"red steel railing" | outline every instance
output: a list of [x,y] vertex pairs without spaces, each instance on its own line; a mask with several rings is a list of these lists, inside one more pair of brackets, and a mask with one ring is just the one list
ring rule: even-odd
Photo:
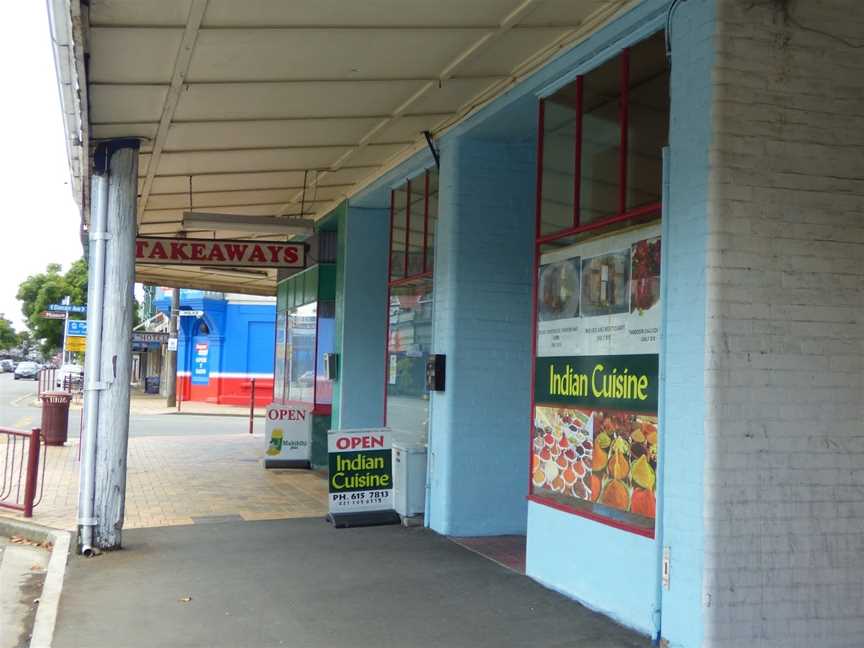
[[48,368],[46,369],[41,369],[38,374],[37,398],[41,397],[42,393],[47,392],[55,391],[56,387],[55,383],[57,368]]
[[33,510],[41,501],[44,490],[44,481],[47,445],[41,443],[41,428],[34,428],[30,432],[0,427],[0,456],[4,457],[0,468],[0,507],[22,511],[25,517],[32,517]]

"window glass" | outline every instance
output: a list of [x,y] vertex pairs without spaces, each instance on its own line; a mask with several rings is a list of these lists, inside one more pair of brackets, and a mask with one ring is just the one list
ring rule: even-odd
[[580,224],[586,224],[604,217],[616,215],[620,211],[619,188],[619,171],[621,130],[620,121],[620,82],[621,61],[619,56],[585,75],[583,83],[583,131],[581,163],[581,197]]
[[432,281],[420,281],[412,284],[392,287],[390,297],[387,378],[387,426],[399,433],[405,433],[425,440],[427,434],[429,413],[429,396],[425,381],[426,359],[431,351],[432,331]]
[[286,380],[288,384],[287,400],[299,401],[312,403],[314,396],[314,371],[316,336],[317,303],[312,303],[290,310],[288,317],[287,346],[286,352],[288,357]]
[[426,237],[426,264],[425,271],[432,272],[434,268],[434,246],[438,216],[439,175],[437,169],[429,169],[428,223],[428,229]]
[[541,235],[572,227],[574,223],[574,188],[576,133],[576,93],[575,84],[570,84],[544,102],[544,125],[541,224]]
[[423,273],[423,254],[424,250],[423,243],[425,216],[425,174],[417,177],[408,182],[410,206],[408,224],[408,276]]
[[284,399],[285,385],[285,370],[286,334],[287,312],[283,310],[277,314],[275,342],[274,381],[273,401],[280,401]]
[[391,229],[391,280],[402,279],[405,275],[405,257],[407,214],[407,185],[403,185],[393,191],[392,198],[393,202],[392,213],[393,219]]
[[335,352],[335,301],[322,301],[318,303],[317,340],[317,360],[316,373],[315,404],[332,404],[332,397],[333,383],[325,378],[324,354]]
[[665,56],[665,47],[662,35],[658,35],[633,47],[630,52],[630,66],[629,111],[627,210],[661,201],[662,169],[662,148],[667,144],[670,101],[669,74]]

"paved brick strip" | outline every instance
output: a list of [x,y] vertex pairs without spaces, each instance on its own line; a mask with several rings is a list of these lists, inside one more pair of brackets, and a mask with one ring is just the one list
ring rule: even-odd
[[[311,471],[265,471],[259,462],[263,442],[260,435],[237,434],[233,435],[157,436],[130,438],[125,528],[139,528],[193,524],[196,518],[219,516],[238,516],[245,520],[281,519],[325,516],[327,511],[327,481]],[[75,529],[78,488],[78,446],[76,440],[63,447],[48,447],[43,500],[34,512],[34,521],[49,526],[71,530]]]

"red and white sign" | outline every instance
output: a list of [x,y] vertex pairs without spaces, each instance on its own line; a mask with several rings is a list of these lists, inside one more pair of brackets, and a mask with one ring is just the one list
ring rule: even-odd
[[213,240],[146,237],[137,237],[136,242],[136,263],[142,264],[216,266],[232,267],[287,268],[305,268],[305,245],[301,243],[262,242],[229,240]]

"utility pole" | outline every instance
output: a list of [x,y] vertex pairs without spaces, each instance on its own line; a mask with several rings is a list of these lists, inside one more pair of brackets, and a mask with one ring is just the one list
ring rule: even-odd
[[[101,182],[108,183],[94,202],[93,209],[104,209],[104,230],[97,226],[90,237],[104,250],[104,281],[88,288],[101,292],[104,299],[101,314],[95,307],[99,299],[93,299],[94,308],[88,309],[88,317],[101,317],[101,345],[88,351],[98,354],[90,361],[97,363],[98,369],[88,376],[87,395],[92,408],[87,414],[87,427],[82,460],[79,523],[81,527],[81,552],[86,553],[95,549],[120,549],[125,510],[132,346],[131,339],[134,304],[136,213],[139,144],[137,140],[115,140],[100,144],[94,157],[94,189],[101,189]],[[89,282],[96,283],[103,272],[98,262],[90,266]]]
[[[172,408],[176,407],[177,380],[177,350],[167,350],[167,373],[166,377],[167,387],[167,407]],[[170,319],[169,324],[169,338],[177,339],[178,335],[178,324],[180,301],[180,289],[176,287],[172,289],[172,302]]]
[[[62,353],[62,364],[66,364],[68,362],[67,353],[67,336],[69,316],[69,310],[67,309],[64,314],[63,334]],[[65,297],[61,304],[68,305],[69,303],[69,297]]]

